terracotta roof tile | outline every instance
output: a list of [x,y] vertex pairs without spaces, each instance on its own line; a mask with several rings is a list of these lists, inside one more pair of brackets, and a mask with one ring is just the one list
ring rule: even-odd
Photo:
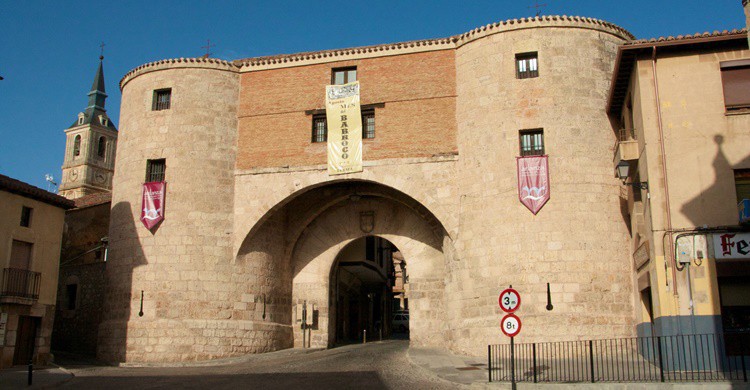
[[8,192],[13,193],[59,207],[65,209],[70,209],[74,207],[74,202],[68,199],[21,181],[9,177],[4,175],[0,174],[0,189]]
[[112,197],[111,192],[101,192],[87,195],[73,200],[75,203],[75,207],[80,209],[81,208],[89,207],[103,204],[111,202]]
[[687,43],[691,40],[704,38],[727,37],[737,35],[743,35],[747,34],[747,28],[738,29],[698,33],[693,34],[653,38],[647,39],[632,40],[625,43],[624,46],[637,45],[651,43],[674,42],[681,41]]

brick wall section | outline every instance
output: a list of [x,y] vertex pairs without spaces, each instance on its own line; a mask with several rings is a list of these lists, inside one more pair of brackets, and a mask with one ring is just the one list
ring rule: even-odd
[[243,73],[241,77],[241,88],[239,110],[238,169],[281,166],[316,165],[326,163],[326,144],[311,144],[312,116],[304,114],[306,110],[325,109],[325,86],[330,84],[332,68],[356,66],[358,79],[361,84],[361,104],[385,103],[385,107],[376,109],[376,138],[364,141],[363,157],[364,161],[400,157],[416,157],[456,153],[455,96],[455,77],[454,54],[452,50],[431,52],[303,66]]

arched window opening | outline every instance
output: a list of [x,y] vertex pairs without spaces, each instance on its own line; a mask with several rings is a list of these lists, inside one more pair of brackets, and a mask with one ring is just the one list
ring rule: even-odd
[[106,149],[106,138],[102,136],[102,137],[99,138],[98,145],[98,149],[97,153],[98,157],[103,158],[105,157]]
[[81,141],[81,137],[80,135],[76,135],[74,141],[73,152],[73,156],[76,157],[80,155]]

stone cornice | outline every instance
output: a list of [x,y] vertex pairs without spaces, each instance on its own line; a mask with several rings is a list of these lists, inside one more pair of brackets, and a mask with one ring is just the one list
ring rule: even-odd
[[125,74],[118,85],[121,91],[127,83],[134,78],[140,75],[154,71],[169,69],[186,68],[214,69],[223,71],[238,72],[239,66],[232,62],[214,58],[179,58],[177,59],[169,59],[152,62],[139,66]]
[[581,28],[599,30],[619,37],[625,40],[633,40],[634,36],[624,28],[602,20],[584,17],[561,15],[552,15],[507,20],[479,27],[465,33],[445,38],[430,39],[359,47],[250,58],[232,61],[228,61],[212,58],[184,58],[156,61],[142,65],[128,72],[120,81],[120,90],[131,80],[139,75],[159,70],[181,68],[197,68],[222,70],[234,72],[246,72],[359,59],[453,49],[483,37],[503,32],[523,29],[556,27],[563,28]]

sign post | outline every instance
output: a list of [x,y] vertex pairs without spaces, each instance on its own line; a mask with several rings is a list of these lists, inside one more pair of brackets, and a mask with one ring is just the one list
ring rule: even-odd
[[512,389],[516,389],[515,375],[514,342],[514,337],[520,333],[522,324],[520,318],[513,313],[520,307],[521,301],[520,294],[511,286],[501,292],[499,298],[499,304],[501,309],[507,313],[501,320],[501,330],[506,336],[510,337],[510,345],[511,375]]

